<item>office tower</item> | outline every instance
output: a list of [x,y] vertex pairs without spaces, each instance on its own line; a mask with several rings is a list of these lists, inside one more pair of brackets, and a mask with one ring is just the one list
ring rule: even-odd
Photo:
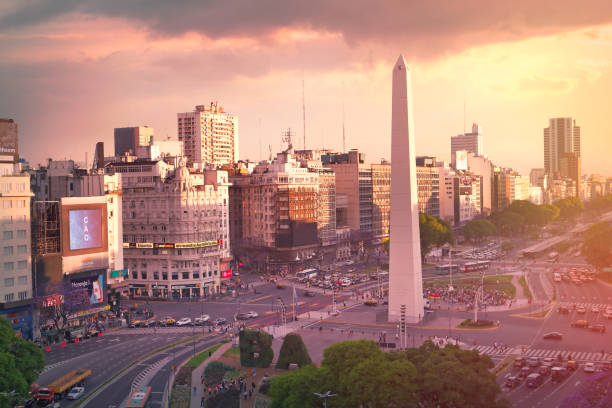
[[138,126],[134,127],[114,128],[115,156],[121,156],[128,152],[132,155],[138,155],[139,151],[139,148],[145,148],[149,146],[153,140],[154,130],[153,128],[146,126]]
[[392,118],[391,201],[390,262],[388,319],[397,322],[401,319],[409,323],[419,322],[423,317],[424,312],[423,297],[418,206],[412,96],[411,75],[401,54],[393,68],[392,83]]
[[565,153],[560,157],[559,162],[559,173],[562,178],[568,178],[574,181],[576,186],[575,197],[580,198],[581,188],[580,186],[581,182],[581,157],[577,153],[574,152],[570,153]]
[[560,161],[565,153],[575,153],[579,158],[581,155],[581,144],[580,127],[576,125],[575,121],[571,118],[553,118],[549,120],[549,127],[544,129],[544,161],[545,173],[556,179],[560,172]]
[[216,103],[212,103],[208,105],[198,105],[193,112],[177,113],[178,125],[178,139],[183,142],[184,153],[188,160],[188,164],[198,168],[221,166],[238,162],[238,116],[225,112],[223,108]]
[[544,168],[533,168],[530,172],[530,185],[533,186],[541,187],[546,188],[546,172]]
[[466,133],[451,137],[451,161],[454,168],[456,159],[455,152],[457,151],[464,150],[477,156],[481,156],[484,155],[483,144],[482,127],[475,123],[472,126],[472,133]]

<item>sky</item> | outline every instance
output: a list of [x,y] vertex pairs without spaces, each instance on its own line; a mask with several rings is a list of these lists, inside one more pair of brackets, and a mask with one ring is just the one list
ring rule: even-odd
[[112,152],[114,127],[145,125],[153,127],[157,138],[176,138],[176,114],[215,101],[240,118],[240,158],[258,160],[280,150],[283,130],[291,127],[296,135],[295,147],[303,148],[302,94],[306,105],[306,148],[342,149],[343,109],[347,149],[359,148],[371,163],[390,158],[391,68],[402,52],[412,72],[416,155],[434,155],[443,160],[450,161],[450,136],[469,130],[474,121],[483,127],[485,152],[494,163],[527,174],[532,167],[543,167],[543,130],[551,117],[573,117],[581,128],[583,173],[612,174],[608,156],[612,149],[612,134],[610,130],[612,78],[612,3],[608,0],[577,1],[527,0],[497,2],[470,0],[389,0],[376,2],[361,0],[173,0],[7,0],[0,2],[0,117],[14,118],[19,124],[20,154],[34,164],[46,162],[46,158],[84,160],[87,151],[91,162],[96,141],[104,141],[108,152]]

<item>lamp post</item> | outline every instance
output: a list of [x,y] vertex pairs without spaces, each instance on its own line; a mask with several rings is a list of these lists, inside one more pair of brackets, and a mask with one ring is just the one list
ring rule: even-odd
[[323,399],[324,403],[324,408],[326,408],[326,404],[327,398],[334,397],[338,394],[331,394],[331,390],[328,390],[325,394],[315,393],[313,394]]

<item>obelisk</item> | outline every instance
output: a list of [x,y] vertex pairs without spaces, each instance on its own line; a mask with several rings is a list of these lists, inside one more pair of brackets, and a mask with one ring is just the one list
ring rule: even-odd
[[411,76],[403,56],[401,54],[393,67],[392,84],[392,120],[391,135],[392,139],[391,166],[391,193],[390,238],[389,305],[388,313],[389,321],[399,321],[401,306],[405,306],[405,322],[410,323],[420,322],[424,314],[422,286],[422,275],[420,249],[419,217],[417,189],[412,99]]

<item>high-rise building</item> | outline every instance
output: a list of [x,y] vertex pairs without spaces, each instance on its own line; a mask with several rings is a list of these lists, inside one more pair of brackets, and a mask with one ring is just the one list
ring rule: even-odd
[[455,166],[455,159],[456,161],[455,151],[464,150],[477,156],[484,156],[483,143],[482,127],[475,123],[472,126],[472,133],[466,133],[451,137],[451,157],[452,165]]
[[239,146],[238,117],[227,112],[215,102],[208,105],[198,105],[193,112],[177,113],[178,127],[178,139],[183,142],[184,153],[188,160],[188,164],[198,168],[211,167],[216,167],[234,163],[238,161]]
[[545,188],[547,187],[546,184],[547,181],[546,172],[544,168],[533,168],[530,172],[530,185],[533,186]]
[[440,168],[436,166],[436,157],[417,156],[416,159],[416,173],[418,192],[417,190],[419,212],[425,213],[435,217],[440,218]]
[[556,179],[561,171],[560,161],[565,153],[575,153],[577,157],[581,157],[581,141],[580,128],[572,118],[553,118],[549,120],[549,127],[544,129],[544,163],[545,173]]
[[571,153],[565,153],[560,157],[559,162],[559,173],[562,178],[568,178],[573,180],[576,184],[576,189],[575,196],[580,198],[581,190],[580,186],[581,182],[581,158],[578,153],[573,152]]
[[138,126],[134,127],[115,128],[114,131],[115,156],[119,157],[129,152],[132,155],[138,155],[140,148],[145,148],[149,146],[153,140],[154,132],[153,128],[146,126]]

